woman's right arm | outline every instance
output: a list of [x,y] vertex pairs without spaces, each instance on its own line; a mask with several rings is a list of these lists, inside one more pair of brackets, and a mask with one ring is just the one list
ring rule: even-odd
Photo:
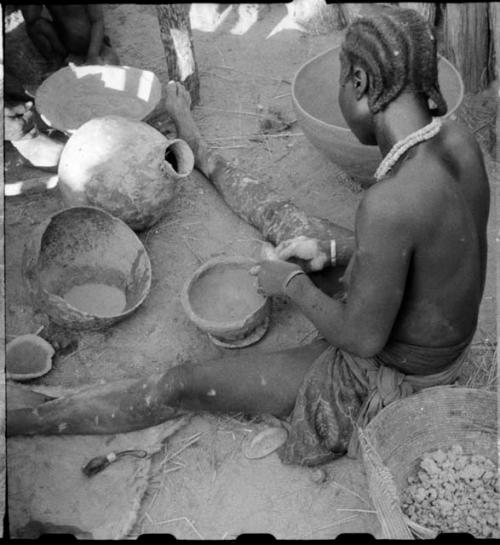
[[354,239],[334,239],[322,240],[303,236],[299,236],[282,242],[276,248],[276,254],[279,259],[287,261],[291,259],[302,261],[306,271],[318,271],[330,267],[347,265],[353,255],[354,249]]

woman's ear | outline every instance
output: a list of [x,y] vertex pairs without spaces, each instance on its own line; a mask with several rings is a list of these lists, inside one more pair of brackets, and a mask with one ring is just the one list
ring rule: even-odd
[[358,66],[355,66],[352,73],[352,78],[355,96],[358,101],[368,92],[369,82],[368,75],[366,71],[362,68]]

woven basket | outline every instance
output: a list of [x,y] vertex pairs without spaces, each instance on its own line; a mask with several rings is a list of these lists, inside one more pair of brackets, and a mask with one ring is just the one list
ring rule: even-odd
[[414,537],[416,526],[404,516],[401,510],[399,497],[408,484],[408,477],[415,475],[423,455],[438,449],[447,449],[455,444],[461,444],[465,455],[478,454],[487,457],[496,463],[498,458],[497,435],[497,399],[494,392],[460,387],[441,386],[426,389],[419,393],[393,403],[381,411],[364,429],[359,431],[361,445],[371,496],[381,524],[384,538],[402,539]]

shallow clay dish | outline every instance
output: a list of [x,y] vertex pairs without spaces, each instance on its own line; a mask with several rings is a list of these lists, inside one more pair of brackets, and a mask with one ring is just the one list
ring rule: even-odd
[[[298,122],[309,141],[330,160],[344,169],[352,178],[363,186],[367,186],[373,183],[373,175],[382,158],[378,147],[362,145],[350,130],[343,118],[338,102],[339,77],[340,73],[339,46],[326,51],[306,62],[297,72],[292,83],[292,101]],[[444,118],[452,116],[463,100],[464,89],[462,79],[456,69],[444,57],[439,57],[438,66],[438,76],[441,91],[448,105],[448,112]]]
[[147,296],[151,283],[151,264],[145,248],[132,230],[123,222],[100,209],[92,207],[71,207],[56,213],[36,230],[31,240],[26,245],[23,262],[23,273],[35,306],[50,316],[56,324],[75,329],[98,329],[109,326],[128,316],[138,308]]
[[111,115],[115,115],[139,121],[143,119],[154,110],[161,98],[161,85],[156,75],[152,72],[132,67],[106,65],[89,65],[85,66],[70,66],[62,68],[45,80],[37,90],[35,100],[36,107],[42,118],[48,125],[66,133],[72,133],[82,125],[93,118]]
[[232,257],[230,258],[215,258],[202,265],[186,283],[181,294],[181,301],[187,315],[194,324],[207,333],[215,344],[229,348],[241,348],[258,342],[268,330],[271,300],[257,293],[255,278],[249,274],[249,270],[258,263],[254,260],[243,257]]
[[52,367],[52,357],[55,352],[53,347],[46,341],[37,335],[28,334],[17,337],[6,345],[6,378],[18,381],[25,381],[37,378],[49,372]]
[[252,438],[250,438],[244,448],[244,454],[247,459],[259,459],[265,457],[274,452],[284,444],[289,436],[287,430],[282,427],[269,427],[257,434]]

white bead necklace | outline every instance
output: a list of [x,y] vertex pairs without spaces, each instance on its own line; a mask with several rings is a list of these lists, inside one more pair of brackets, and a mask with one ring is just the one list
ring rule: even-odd
[[414,132],[395,144],[381,162],[374,175],[376,181],[378,181],[384,177],[394,166],[402,155],[410,148],[419,143],[430,139],[436,135],[441,129],[442,123],[440,118],[433,118],[432,122]]

